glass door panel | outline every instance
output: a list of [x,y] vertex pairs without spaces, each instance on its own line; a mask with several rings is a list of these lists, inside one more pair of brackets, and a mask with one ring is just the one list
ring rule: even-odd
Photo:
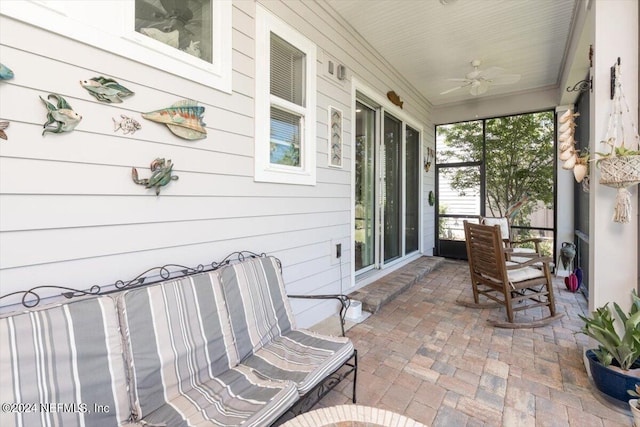
[[419,207],[420,193],[419,189],[420,167],[420,135],[418,131],[406,125],[405,140],[405,166],[406,170],[405,175],[405,254],[419,250]]
[[384,263],[402,256],[401,249],[402,236],[401,232],[402,170],[401,158],[402,144],[402,129],[401,122],[392,116],[385,113],[384,118],[384,132],[382,155],[383,153],[382,163],[384,174],[384,182],[381,200],[384,221],[383,229]]
[[359,102],[356,102],[356,128],[355,151],[356,158],[355,175],[355,271],[357,272],[373,265],[375,260],[375,162],[376,111]]

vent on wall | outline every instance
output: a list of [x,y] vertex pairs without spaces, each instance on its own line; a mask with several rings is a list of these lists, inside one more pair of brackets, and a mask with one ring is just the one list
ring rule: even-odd
[[342,64],[334,57],[329,54],[325,51],[323,51],[320,59],[321,63],[322,75],[326,78],[333,83],[343,86],[347,79],[347,71],[346,67]]

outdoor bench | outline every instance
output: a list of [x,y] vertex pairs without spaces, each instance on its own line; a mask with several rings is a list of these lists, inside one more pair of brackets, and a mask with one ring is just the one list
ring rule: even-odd
[[[71,299],[38,307],[37,288],[24,292],[23,303],[29,308],[0,315],[0,425],[126,426],[131,425],[162,426],[246,425],[267,426],[291,417],[309,408],[346,376],[353,373],[353,400],[355,404],[357,354],[349,338],[322,335],[296,327],[283,282],[279,260],[273,257],[243,252],[207,268],[185,269],[169,273],[167,267],[161,267],[162,282],[153,283],[141,276],[128,283],[118,282],[116,289],[102,291],[96,286],[87,291],[70,291],[63,294]],[[327,298],[346,299],[341,296],[321,296]]]

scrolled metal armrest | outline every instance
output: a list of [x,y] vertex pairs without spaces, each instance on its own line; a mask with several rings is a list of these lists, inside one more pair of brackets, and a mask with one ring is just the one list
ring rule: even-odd
[[350,299],[346,295],[342,294],[330,294],[326,295],[286,295],[290,298],[309,299],[335,299],[341,302],[340,317],[340,324],[343,338],[345,335],[345,328],[344,330],[346,312],[350,305]]

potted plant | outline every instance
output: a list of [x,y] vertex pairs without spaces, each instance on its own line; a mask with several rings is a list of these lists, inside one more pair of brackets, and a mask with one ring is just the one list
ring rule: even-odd
[[636,384],[634,389],[628,390],[628,394],[636,398],[629,400],[629,404],[634,420],[634,427],[640,427],[640,400],[638,399],[640,396],[640,384]]
[[[590,317],[579,316],[585,323],[581,331],[598,342],[598,348],[587,350],[586,355],[588,359],[592,378],[597,388],[604,393],[624,403],[628,400],[627,390],[634,389],[640,382],[640,319],[640,300],[634,288],[632,292],[632,304],[628,313],[624,312],[618,304],[614,302],[615,316],[608,303],[592,312]],[[618,335],[618,331],[622,332],[622,336]]]

